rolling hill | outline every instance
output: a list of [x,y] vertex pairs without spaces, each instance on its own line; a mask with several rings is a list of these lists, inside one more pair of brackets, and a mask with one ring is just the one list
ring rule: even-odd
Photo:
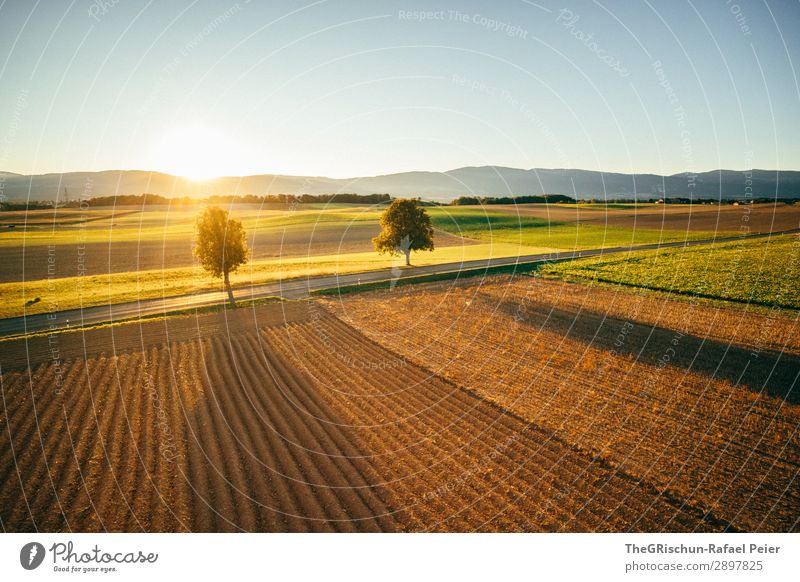
[[[749,171],[717,170],[691,175],[684,173],[672,175],[606,173],[576,169],[522,169],[494,166],[460,168],[444,172],[415,171],[376,176],[339,179],[320,177],[273,175],[269,174],[220,178],[203,182],[197,182],[169,174],[137,170],[113,170],[97,172],[73,172],[61,174],[23,175],[0,171],[0,193],[10,202],[53,200],[58,196],[63,201],[65,187],[72,201],[84,197],[149,193],[171,197],[240,194],[323,194],[341,192],[364,194],[387,193],[397,196],[415,196],[442,201],[470,195],[510,196],[515,195],[563,194],[581,199],[594,198],[641,198],[664,197],[743,198],[750,194],[755,197],[800,197],[800,171],[753,170]],[[752,186],[752,193],[745,189]]]

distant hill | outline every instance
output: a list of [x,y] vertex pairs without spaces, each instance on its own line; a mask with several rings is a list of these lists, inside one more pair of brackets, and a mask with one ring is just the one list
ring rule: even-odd
[[[413,196],[444,201],[463,196],[511,196],[561,194],[583,199],[594,198],[657,198],[664,197],[743,198],[750,193],[754,197],[800,197],[800,172],[756,170],[748,171],[717,170],[696,174],[691,180],[688,174],[670,175],[606,173],[576,169],[521,169],[493,166],[460,168],[442,173],[422,171],[346,179],[301,176],[263,175],[218,178],[207,182],[195,182],[169,174],[135,170],[129,171],[77,172],[28,176],[0,171],[0,191],[9,202],[53,200],[57,197],[63,202],[65,187],[71,200],[85,197],[152,193],[170,197],[177,196],[295,194],[325,194],[341,192],[363,194],[388,193],[394,196]],[[747,180],[751,180],[752,193],[747,191]]]

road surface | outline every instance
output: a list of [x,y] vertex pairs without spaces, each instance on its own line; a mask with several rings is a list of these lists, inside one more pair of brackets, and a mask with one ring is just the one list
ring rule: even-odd
[[[312,291],[350,285],[461,271],[472,271],[502,266],[594,256],[622,252],[653,250],[661,248],[692,246],[754,238],[760,238],[800,232],[800,228],[778,232],[680,242],[642,245],[487,259],[405,268],[397,274],[390,269],[342,275],[335,275],[284,281],[233,290],[237,300],[257,299],[272,296],[278,296],[288,299],[307,298]],[[157,315],[183,309],[198,308],[224,303],[227,299],[227,293],[219,291],[138,301],[118,304],[0,319],[0,337],[4,337],[63,328],[117,321],[145,316]]]

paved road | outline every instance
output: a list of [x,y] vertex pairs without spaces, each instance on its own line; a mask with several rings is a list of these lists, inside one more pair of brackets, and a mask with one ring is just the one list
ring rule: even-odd
[[[234,290],[236,300],[255,299],[272,296],[294,299],[308,297],[311,291],[355,284],[406,278],[422,275],[439,274],[457,271],[472,271],[495,267],[600,255],[620,252],[652,250],[662,248],[703,245],[715,242],[722,242],[782,235],[800,232],[800,228],[790,230],[741,236],[680,242],[619,247],[478,260],[405,268],[397,274],[390,269],[337,276],[336,275],[284,281]],[[144,316],[161,314],[181,309],[198,308],[225,302],[228,296],[223,292],[208,292],[197,294],[144,300],[140,301],[12,318],[0,319],[0,337],[16,335],[51,329],[60,329],[64,327],[116,321]]]

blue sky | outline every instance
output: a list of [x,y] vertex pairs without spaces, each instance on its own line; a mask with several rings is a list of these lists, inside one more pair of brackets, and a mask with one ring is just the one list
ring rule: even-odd
[[27,173],[114,169],[154,169],[202,177],[223,174],[274,173],[344,177],[412,170],[443,171],[462,166],[565,167],[641,173],[671,173],[726,168],[800,169],[800,95],[797,69],[800,65],[800,2],[699,1],[597,2],[338,1],[140,2],[106,0],[63,2],[4,1],[0,8],[0,170]]

